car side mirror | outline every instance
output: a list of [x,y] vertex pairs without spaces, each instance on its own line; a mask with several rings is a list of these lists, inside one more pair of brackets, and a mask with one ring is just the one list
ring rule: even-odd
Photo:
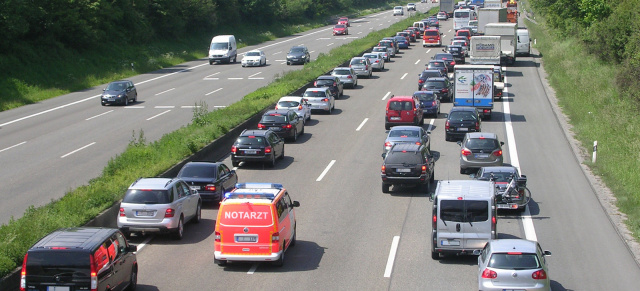
[[473,252],[473,256],[474,255],[478,256],[481,255],[481,250],[474,250]]
[[501,147],[503,144],[504,146],[504,142],[500,142]]
[[543,251],[545,257],[546,256],[551,256],[552,253],[550,251],[546,250]]
[[386,158],[387,153],[386,155],[386,153],[382,153],[382,155],[381,155],[383,159]]
[[432,202],[434,201],[434,198],[435,194],[433,193],[431,193],[429,197],[429,201]]
[[476,174],[470,174],[469,177],[473,179],[477,178],[476,177]]
[[128,245],[130,246],[126,247],[126,252],[136,252],[137,250],[137,246],[135,245]]
[[300,205],[299,201],[293,201],[292,207],[299,207]]
[[457,143],[460,147],[462,143],[461,141],[457,141]]

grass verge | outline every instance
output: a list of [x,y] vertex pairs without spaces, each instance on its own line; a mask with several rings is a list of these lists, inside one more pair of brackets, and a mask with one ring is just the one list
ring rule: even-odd
[[[92,180],[86,185],[69,192],[62,198],[39,208],[30,207],[21,218],[0,226],[0,277],[9,273],[19,266],[27,249],[39,239],[54,230],[62,227],[81,226],[120,199],[131,182],[140,177],[149,177],[156,176],[226,133],[232,128],[275,102],[281,97],[305,85],[324,73],[369,49],[384,37],[394,35],[398,31],[405,28],[424,16],[417,14],[382,30],[371,32],[365,37],[333,49],[327,54],[320,54],[316,60],[305,65],[302,70],[289,72],[271,84],[247,95],[241,100],[225,108],[211,112],[201,109],[195,111],[192,123],[164,136],[160,140],[149,143],[145,140],[143,132],[135,133],[127,149],[121,154],[110,160],[100,177]],[[438,10],[434,8],[427,13],[433,14]]]

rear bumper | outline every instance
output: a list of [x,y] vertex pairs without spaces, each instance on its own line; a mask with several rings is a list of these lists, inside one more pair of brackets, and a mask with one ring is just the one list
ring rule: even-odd
[[252,262],[273,261],[277,261],[282,256],[282,251],[276,253],[272,253],[267,255],[239,255],[235,254],[231,255],[224,254],[218,251],[214,251],[214,259],[222,261],[233,261]]
[[382,180],[382,184],[394,184],[399,185],[397,184],[408,185],[418,185],[427,183],[429,180],[426,176],[422,175],[418,177],[392,177],[385,175],[381,176]]
[[250,161],[262,162],[271,161],[271,155],[255,156],[233,156],[232,154],[231,160],[235,162],[242,162],[247,161],[252,162]]

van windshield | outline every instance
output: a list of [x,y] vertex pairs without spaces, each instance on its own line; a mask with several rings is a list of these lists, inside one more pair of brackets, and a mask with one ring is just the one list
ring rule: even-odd
[[211,46],[211,50],[227,50],[229,45],[228,43],[212,43]]
[[487,221],[489,216],[488,201],[470,200],[442,200],[440,203],[440,217],[443,221],[464,222],[478,222]]
[[[29,252],[26,266],[27,275],[31,278],[39,278],[46,280],[44,277],[56,276],[65,277],[90,277],[90,258],[88,252],[74,252],[60,250],[62,251]],[[34,281],[31,279],[28,281]],[[35,281],[40,281],[36,279]]]
[[242,226],[251,225],[266,226],[274,224],[271,214],[271,209],[270,205],[258,205],[245,202],[246,203],[234,204],[225,204],[222,208],[218,218],[221,225],[232,226]]

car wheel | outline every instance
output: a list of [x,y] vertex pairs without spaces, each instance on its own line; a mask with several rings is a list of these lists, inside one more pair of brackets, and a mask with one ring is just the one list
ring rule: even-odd
[[429,182],[426,183],[421,185],[421,190],[425,193],[429,193],[430,191],[430,187],[431,183]]
[[440,258],[440,254],[434,251],[432,251],[431,254],[433,260],[439,260]]
[[295,246],[296,242],[296,238],[297,232],[296,226],[294,224],[294,234],[289,246],[291,247]]
[[201,203],[199,202],[197,206],[195,217],[193,218],[193,222],[196,223],[200,223],[201,219]]
[[390,191],[390,186],[392,185],[388,184],[384,184],[383,182],[382,187],[382,192],[385,193],[389,193]]
[[184,226],[183,217],[181,216],[179,220],[177,229],[175,231],[174,238],[178,240],[181,240],[183,237]]
[[101,103],[102,106],[106,106],[106,103],[102,102]]
[[218,265],[219,266],[224,266],[228,263],[227,262],[226,260],[218,260],[214,259],[214,263]]
[[237,55],[238,54],[234,55],[233,62],[234,63],[238,62],[237,61]]
[[243,64],[242,63],[242,67],[245,67],[247,65]]
[[328,111],[328,114],[331,115],[332,113],[332,111],[333,107],[330,107]]
[[288,60],[286,64],[289,65],[291,64]]
[[278,260],[273,262],[273,265],[277,267],[282,267],[284,264],[285,252],[284,247],[284,243],[282,247],[283,250],[279,259]]
[[209,63],[211,65],[213,65],[214,62],[210,60]]
[[434,183],[435,181],[435,170],[431,173],[430,182],[430,183]]
[[131,273],[130,277],[130,281],[128,286],[126,290],[131,291],[135,291],[137,287],[137,270],[135,266],[134,266]]
[[305,131],[304,123],[303,121],[303,126],[301,131],[300,134],[301,135],[303,135]]
[[297,140],[298,135],[297,128],[294,128],[294,133],[292,137],[291,136],[291,141],[294,142],[298,141]]
[[386,123],[385,124],[385,128],[386,130],[390,130],[390,125]]

